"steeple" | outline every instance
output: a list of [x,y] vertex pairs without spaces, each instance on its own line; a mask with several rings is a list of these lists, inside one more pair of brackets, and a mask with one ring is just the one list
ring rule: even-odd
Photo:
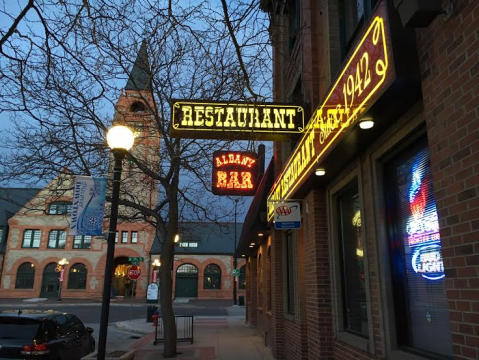
[[147,50],[147,45],[146,40],[143,40],[135,62],[132,70],[129,77],[125,90],[129,90],[140,91],[145,90],[149,91],[152,89],[151,82],[151,75],[149,62]]

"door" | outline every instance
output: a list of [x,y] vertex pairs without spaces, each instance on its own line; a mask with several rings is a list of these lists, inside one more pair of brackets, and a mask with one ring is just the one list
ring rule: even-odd
[[198,295],[198,269],[192,264],[184,264],[179,266],[176,273],[176,277],[175,296],[178,297],[196,298]]
[[45,268],[43,273],[43,277],[40,295],[40,297],[47,298],[52,298],[58,296],[59,280],[59,272],[55,271],[57,264],[55,263],[49,263]]

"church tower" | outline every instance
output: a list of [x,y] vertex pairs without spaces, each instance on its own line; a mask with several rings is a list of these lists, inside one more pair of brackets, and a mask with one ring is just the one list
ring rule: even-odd
[[[154,208],[158,201],[158,183],[138,168],[137,163],[144,165],[153,172],[158,173],[160,140],[157,122],[159,118],[153,95],[152,78],[147,49],[147,42],[143,41],[125,87],[122,91],[116,105],[113,125],[126,125],[135,133],[135,142],[133,147],[130,151],[135,159],[124,159],[121,197],[142,205],[150,209]],[[125,214],[125,209],[121,212]]]

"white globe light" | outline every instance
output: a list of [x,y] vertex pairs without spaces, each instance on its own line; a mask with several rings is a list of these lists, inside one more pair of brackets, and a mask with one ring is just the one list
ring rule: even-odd
[[315,171],[315,175],[318,176],[323,176],[327,173],[326,172],[324,168],[317,168]]
[[363,129],[370,129],[374,126],[374,122],[373,119],[369,118],[368,118],[361,120],[359,123],[360,128]]
[[124,126],[114,126],[109,130],[107,134],[107,138],[108,146],[112,149],[120,149],[129,150],[133,146],[134,140],[134,135],[132,131],[128,127]]

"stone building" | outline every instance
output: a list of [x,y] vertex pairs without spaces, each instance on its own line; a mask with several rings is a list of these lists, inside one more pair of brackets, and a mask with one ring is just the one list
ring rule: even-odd
[[[479,155],[479,57],[479,1],[439,0],[308,0],[264,1],[260,4],[270,15],[274,65],[274,100],[304,105],[312,115],[304,135],[291,143],[276,143],[273,162],[264,179],[264,189],[257,192],[246,218],[237,251],[247,259],[247,321],[255,327],[278,359],[479,359]],[[300,205],[302,223],[301,229],[278,230],[292,202]]]
[[[173,271],[173,280],[174,298],[221,299],[233,299],[233,278],[232,273],[234,261],[233,255],[235,246],[235,234],[240,234],[243,224],[237,223],[235,232],[235,223],[191,222],[184,222],[179,225],[180,240],[175,247]],[[237,267],[240,271],[240,275],[237,279],[237,297],[238,303],[244,303],[246,283],[245,259],[239,258]],[[161,240],[156,239],[151,251],[152,261],[159,258],[161,250]]]

